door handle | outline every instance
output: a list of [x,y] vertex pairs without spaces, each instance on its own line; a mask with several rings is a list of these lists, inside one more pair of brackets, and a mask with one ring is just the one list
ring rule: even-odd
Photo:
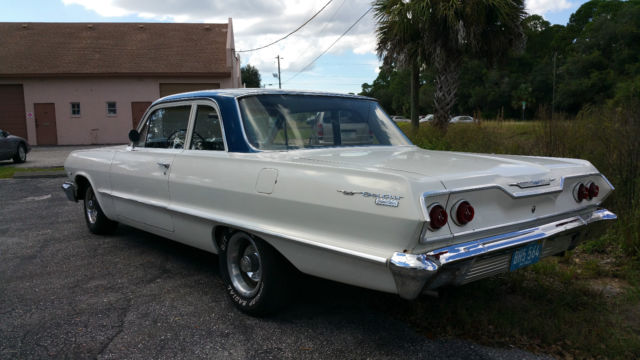
[[159,162],[156,164],[166,169],[169,169],[170,165],[169,163],[165,163]]

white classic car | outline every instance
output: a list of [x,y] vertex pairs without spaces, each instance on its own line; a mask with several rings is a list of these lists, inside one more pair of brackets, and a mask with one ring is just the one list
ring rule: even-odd
[[[295,268],[300,272],[349,284],[397,294],[408,300],[447,284],[459,285],[535,263],[541,258],[572,249],[593,230],[592,223],[617,217],[599,206],[614,188],[587,160],[461,153],[423,150],[411,144],[374,99],[357,96],[302,92],[239,89],[202,91],[168,96],[151,104],[137,130],[130,131],[130,145],[73,151],[64,163],[69,179],[62,187],[70,200],[84,202],[84,217],[91,233],[111,233],[119,222],[220,255],[220,272],[231,300],[241,310],[255,316],[273,311],[281,304],[281,296],[297,285],[287,280]],[[317,125],[327,123],[332,134],[319,138]],[[350,130],[357,122],[358,131],[369,135],[357,136]]]

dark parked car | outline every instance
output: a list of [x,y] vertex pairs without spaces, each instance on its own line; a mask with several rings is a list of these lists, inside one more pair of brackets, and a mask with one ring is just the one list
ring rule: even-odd
[[0,129],[0,160],[5,160],[12,159],[16,163],[22,163],[26,161],[27,154],[31,149],[26,140],[20,137],[10,134],[6,131]]

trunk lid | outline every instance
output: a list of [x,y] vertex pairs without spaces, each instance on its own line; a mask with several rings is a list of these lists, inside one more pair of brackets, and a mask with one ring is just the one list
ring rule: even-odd
[[355,167],[382,172],[395,172],[408,173],[436,178],[449,190],[470,187],[498,185],[516,196],[524,190],[529,191],[534,187],[545,188],[557,188],[561,183],[562,177],[598,172],[589,162],[582,160],[522,156],[482,154],[425,150],[414,147],[369,147],[365,148],[352,148],[328,149],[300,152],[295,161],[306,162],[321,162],[338,166]]

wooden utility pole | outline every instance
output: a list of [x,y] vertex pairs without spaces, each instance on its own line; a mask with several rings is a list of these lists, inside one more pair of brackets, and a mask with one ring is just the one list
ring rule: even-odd
[[278,77],[279,85],[279,89],[281,89],[281,80],[280,63],[280,59],[284,59],[279,56],[275,57],[277,58],[278,64]]

